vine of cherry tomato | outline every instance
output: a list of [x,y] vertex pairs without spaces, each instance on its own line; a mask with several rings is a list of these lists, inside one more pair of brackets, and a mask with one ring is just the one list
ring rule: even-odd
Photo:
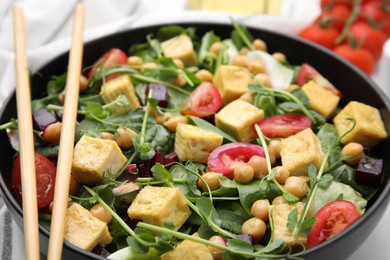
[[334,51],[338,55],[348,60],[367,74],[370,75],[374,72],[375,66],[382,54],[383,45],[390,36],[390,0],[363,0],[359,1],[351,0],[320,0],[320,6],[322,11],[318,18],[311,24],[300,32],[299,36],[303,38],[316,43]]

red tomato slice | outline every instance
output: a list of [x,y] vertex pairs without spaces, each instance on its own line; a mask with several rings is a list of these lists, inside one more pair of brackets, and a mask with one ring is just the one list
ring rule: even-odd
[[259,126],[265,136],[271,138],[285,138],[295,134],[307,128],[311,128],[312,124],[311,120],[307,116],[300,114],[284,114],[280,115],[272,116],[271,117],[264,119],[258,123]]
[[229,143],[221,146],[217,148],[209,155],[208,162],[208,169],[213,172],[221,173],[225,176],[229,178],[233,178],[234,169],[240,166],[246,165],[246,164],[252,156],[257,155],[265,158],[264,150],[261,146],[249,143],[241,142],[237,142],[235,143]]
[[190,115],[198,117],[206,117],[212,115],[220,109],[222,103],[222,99],[220,94],[217,88],[212,84],[208,82],[204,82],[195,89],[184,103],[182,107],[184,114]]
[[309,247],[313,247],[325,241],[330,239],[354,223],[361,215],[359,211],[356,206],[352,203],[348,201],[342,200],[338,200],[327,204],[318,211],[315,216],[316,220],[311,229],[308,235],[307,240],[307,244]]
[[342,93],[331,83],[324,77],[314,68],[305,62],[301,67],[297,75],[297,79],[296,81],[297,85],[302,86],[306,83],[312,80],[317,84],[325,88],[341,98],[342,97]]
[[[98,60],[93,66],[89,72],[88,74],[88,78],[92,77],[93,74],[98,71],[103,71],[108,69],[116,65],[123,65],[127,64],[127,60],[128,58],[126,54],[126,53],[121,50],[116,48],[112,48],[104,54]],[[122,74],[113,74],[106,78],[106,81],[108,81]]]
[[[36,171],[38,208],[42,208],[49,205],[53,201],[55,184],[56,167],[54,165],[50,160],[41,154],[35,151],[35,165]],[[12,173],[12,183],[13,189],[17,198],[22,201],[21,173],[20,168],[20,156],[17,156],[14,162]]]

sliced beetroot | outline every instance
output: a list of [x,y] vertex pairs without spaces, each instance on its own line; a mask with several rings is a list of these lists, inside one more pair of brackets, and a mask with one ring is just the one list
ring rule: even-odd
[[41,109],[33,114],[33,126],[35,130],[43,131],[47,126],[56,122],[57,122],[57,118],[52,113],[45,109]]
[[383,172],[383,160],[381,159],[376,159],[365,157],[359,161],[356,172],[356,179],[357,183],[364,185],[372,186],[377,187],[379,186],[382,178]]
[[172,167],[173,163],[173,162],[177,162],[178,160],[177,154],[174,152],[172,152],[168,154],[164,154],[157,150],[155,156],[151,159],[146,161],[142,161],[138,164],[139,174],[140,177],[150,177],[151,175],[151,169],[156,163],[160,163],[161,164],[168,170]]
[[147,88],[146,87],[145,95],[148,96],[150,90],[152,90],[152,98],[156,100],[158,102],[158,106],[165,108],[167,108],[169,99],[167,86],[159,84],[149,84]]

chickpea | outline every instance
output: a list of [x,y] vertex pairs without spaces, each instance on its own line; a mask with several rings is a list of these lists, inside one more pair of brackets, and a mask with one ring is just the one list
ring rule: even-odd
[[176,66],[176,67],[180,68],[184,68],[184,64],[182,60],[175,58],[174,57],[173,61]]
[[62,92],[58,94],[58,102],[62,105],[64,105],[65,99],[65,90],[63,91]]
[[259,39],[255,39],[252,43],[252,46],[257,50],[266,51],[267,49],[267,45],[263,40]]
[[253,94],[252,93],[248,91],[249,92],[247,92],[242,95],[241,95],[239,99],[240,99],[251,104],[253,104],[254,100]]
[[269,219],[269,212],[270,204],[268,200],[266,199],[262,199],[254,202],[251,208],[251,215],[262,220],[266,223]]
[[79,183],[77,179],[72,175],[70,177],[69,194],[70,195],[74,195],[78,192],[79,188]]
[[111,133],[107,132],[101,132],[100,134],[102,139],[111,140],[115,140],[115,136]]
[[213,74],[209,71],[205,69],[202,69],[200,70],[195,73],[195,76],[201,80],[201,81],[206,82],[211,82],[213,78]]
[[118,127],[117,130],[118,135],[115,138],[115,140],[120,148],[127,149],[131,148],[133,145],[133,143],[132,138],[136,136],[138,134],[133,130],[128,128]]
[[182,75],[179,74],[177,78],[172,81],[172,85],[173,84],[179,87],[183,87],[187,83],[185,79]]
[[275,139],[275,140],[270,141],[269,145],[273,150],[276,158],[280,158],[281,156],[280,152],[281,150],[281,140],[279,140]]
[[145,70],[143,69],[153,69],[158,67],[158,64],[154,62],[146,62],[148,63],[144,63],[142,66],[141,72]]
[[[222,260],[223,258],[222,256],[224,252],[223,250],[211,246],[207,246],[208,249],[212,255],[214,260]],[[223,246],[226,246],[226,242],[224,238],[220,236],[215,235],[210,238],[209,241]]]
[[79,84],[79,91],[81,92],[85,92],[88,88],[88,80],[84,75],[80,75]]
[[268,174],[268,170],[266,162],[266,159],[260,156],[255,155],[253,156],[252,156],[248,162],[248,166],[249,165],[253,168],[254,172],[254,178],[259,179],[265,178],[263,177]]
[[246,55],[250,50],[250,49],[246,47],[242,47],[240,50],[240,54],[242,55]]
[[263,73],[265,70],[265,65],[263,61],[251,61],[247,63],[247,67],[249,71],[253,74]]
[[275,178],[277,182],[283,185],[284,185],[287,178],[290,177],[290,173],[288,169],[286,167],[282,166],[277,166],[276,168],[275,166],[276,175],[275,173]]
[[272,205],[284,204],[287,203],[287,202],[283,196],[278,196],[274,198],[272,202]]
[[176,132],[176,129],[179,123],[188,124],[188,120],[187,117],[180,115],[176,115],[172,116],[165,122],[162,124],[171,132]]
[[271,79],[270,78],[267,74],[261,73],[257,73],[254,77],[253,79],[253,83],[256,84],[261,84],[265,87],[270,88],[272,87]]
[[246,57],[242,55],[240,55],[236,56],[233,60],[233,65],[235,65],[241,67],[246,67],[247,63],[247,59]]
[[258,218],[254,217],[253,217],[244,222],[243,226],[242,227],[242,234],[246,234],[251,235],[254,241],[254,243],[256,243],[263,238],[266,232],[266,225],[264,221]]
[[112,215],[100,204],[96,204],[90,209],[90,213],[95,217],[100,220],[108,224],[110,223],[112,219]]
[[42,138],[47,142],[53,144],[58,143],[60,139],[61,133],[61,122],[56,122],[49,125],[43,130],[42,134]]
[[216,54],[214,55],[218,55],[221,49],[224,47],[222,42],[215,42],[211,45],[210,50],[210,52]]
[[341,151],[342,156],[347,163],[351,165],[357,165],[359,162],[361,158],[365,156],[364,149],[364,147],[360,144],[355,142],[351,142],[344,146]]
[[149,109],[149,115],[153,117],[154,118],[155,118],[160,115],[159,113],[154,107],[150,106]]
[[273,149],[274,148],[268,145],[267,148],[268,149],[268,153],[271,165],[275,163],[276,162],[276,158],[275,153]]
[[240,166],[234,169],[234,180],[239,183],[244,184],[248,183],[252,181],[254,177],[254,169],[249,165],[243,165],[245,166]]
[[304,197],[308,192],[308,187],[304,178],[302,178],[295,176],[290,176],[285,180],[285,184],[284,187],[286,191],[299,198],[300,199]]
[[271,55],[278,61],[282,63],[287,61],[286,57],[283,53],[277,52],[276,52]]
[[172,118],[172,114],[168,112],[165,112],[165,113],[158,115],[155,117],[156,122],[161,125],[167,121],[171,116]]
[[142,66],[144,62],[142,58],[138,56],[130,56],[127,61],[128,65],[133,66]]
[[[216,190],[220,188],[220,184],[218,178],[219,176],[223,176],[223,174],[215,172],[208,172],[202,175],[203,180],[199,178],[198,181],[198,185],[204,192],[208,192],[207,186],[208,185],[211,191]],[[207,185],[205,184],[206,181]]]

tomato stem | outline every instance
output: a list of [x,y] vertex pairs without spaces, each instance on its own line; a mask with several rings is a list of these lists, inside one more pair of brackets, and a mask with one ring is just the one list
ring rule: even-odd
[[361,0],[354,0],[353,5],[352,11],[350,17],[347,19],[345,24],[341,33],[335,41],[336,45],[340,44],[344,39],[348,36],[350,28],[353,23],[357,18],[360,12]]

